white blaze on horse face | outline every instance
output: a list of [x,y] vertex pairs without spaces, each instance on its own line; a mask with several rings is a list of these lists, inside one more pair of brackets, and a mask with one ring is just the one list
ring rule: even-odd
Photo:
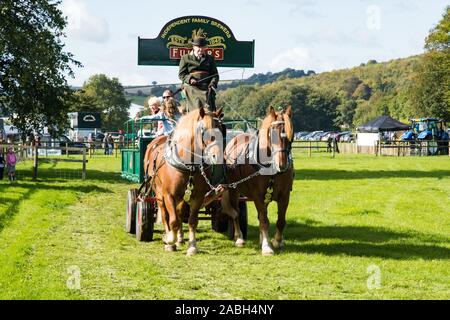
[[259,163],[269,165],[271,166],[262,167],[259,171],[261,175],[273,175],[277,173],[276,161],[274,161],[274,156],[276,153],[276,149],[274,149],[274,143],[277,143],[278,139],[274,138],[277,134],[276,130],[272,129],[262,129],[263,136],[267,132],[268,141],[259,141],[260,145],[259,151]]
[[194,163],[200,165],[204,162],[214,163],[216,161],[219,163],[223,163],[223,153],[222,149],[223,143],[222,134],[218,128],[205,129],[204,121],[200,121],[197,126],[195,130],[195,137],[193,154],[194,156]]
[[203,153],[205,145],[203,138],[204,133],[205,131],[204,127],[205,127],[203,120],[199,121],[195,129],[194,139],[194,143],[193,158],[193,163],[199,165],[203,164]]
[[215,129],[210,129],[206,130],[203,134],[203,141],[205,142],[206,146],[203,151],[203,155],[207,164],[223,164],[223,158],[224,160],[223,151],[223,136],[221,130],[217,128],[213,128]]
[[178,129],[175,134],[172,141],[176,141],[174,151],[175,152],[177,153],[177,157],[185,164],[190,164],[192,161],[192,153],[191,142],[189,138],[191,134],[190,130],[186,129]]

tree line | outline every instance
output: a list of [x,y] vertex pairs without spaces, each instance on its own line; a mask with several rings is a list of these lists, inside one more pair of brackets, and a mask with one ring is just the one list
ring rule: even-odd
[[[224,107],[230,117],[263,117],[269,105],[282,108],[292,105],[294,109],[294,123],[297,131],[302,130],[353,128],[380,115],[390,115],[405,122],[410,117],[435,116],[450,122],[450,6],[446,6],[442,18],[425,39],[425,51],[423,55],[381,63],[371,60],[355,68],[317,74],[311,71],[288,69],[278,73],[255,74],[248,79],[221,85],[216,104]],[[74,91],[67,84],[67,76],[74,76],[72,68],[83,67],[70,53],[64,50],[63,31],[68,23],[59,8],[61,0],[1,0],[0,5],[0,113],[8,115],[13,125],[26,134],[46,128],[55,135],[65,131],[69,125],[67,113],[73,111],[100,111],[103,115],[104,130],[114,131],[120,128],[127,119],[130,100],[126,99],[124,89],[117,78],[109,78],[105,75],[93,75],[80,90]],[[165,88],[156,85],[151,94],[160,96]]]
[[425,40],[425,48],[426,52],[422,55],[380,63],[372,59],[354,68],[334,71],[293,79],[281,79],[265,85],[257,84],[251,85],[241,82],[239,86],[222,91],[218,94],[217,104],[225,107],[226,111],[236,116],[251,117],[263,117],[268,106],[284,108],[291,104],[294,109],[294,124],[297,131],[306,130],[319,130],[352,129],[381,115],[388,115],[406,122],[413,117],[438,117],[450,122],[450,7],[448,5],[440,22],[431,30],[429,35]]

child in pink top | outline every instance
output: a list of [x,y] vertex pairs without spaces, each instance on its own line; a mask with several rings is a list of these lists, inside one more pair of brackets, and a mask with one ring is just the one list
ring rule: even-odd
[[11,182],[15,180],[16,180],[15,173],[15,167],[17,162],[17,158],[15,153],[14,152],[13,148],[10,147],[6,156],[6,162],[8,175],[9,179]]

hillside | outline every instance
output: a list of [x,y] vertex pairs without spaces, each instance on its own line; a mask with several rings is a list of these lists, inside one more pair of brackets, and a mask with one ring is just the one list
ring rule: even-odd
[[239,106],[239,112],[242,116],[251,117],[263,117],[268,106],[281,107],[292,105],[294,109],[294,122],[297,131],[304,130],[333,129],[348,127],[352,128],[377,116],[385,114],[404,121],[413,116],[410,99],[411,81],[414,76],[414,71],[419,63],[421,56],[414,56],[408,58],[379,63],[373,60],[354,68],[332,71],[295,79],[279,80],[266,85],[244,85],[221,92],[218,97],[218,105],[224,105],[230,112],[234,113],[235,106]]
[[[272,83],[284,79],[293,79],[307,77],[315,74],[315,72],[310,70],[306,72],[303,70],[296,70],[289,68],[287,68],[281,72],[271,73],[273,72],[254,74],[245,80],[221,80],[219,83],[218,90],[221,91],[240,86],[243,84],[250,85],[259,84],[257,85]],[[124,88],[127,98],[133,103],[144,105],[143,101],[149,96],[153,95],[156,96],[161,96],[164,90],[170,89],[174,92],[180,87],[180,83],[175,84],[165,84],[146,86],[125,86]]]

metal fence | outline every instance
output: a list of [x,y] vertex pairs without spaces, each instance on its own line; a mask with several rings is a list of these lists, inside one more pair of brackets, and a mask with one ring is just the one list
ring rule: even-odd
[[434,140],[414,141],[392,140],[385,140],[381,141],[377,141],[375,145],[375,155],[381,156],[381,155],[404,156],[424,156],[445,155],[449,155],[450,141]]
[[338,143],[337,143],[336,139],[334,139],[330,141],[307,141],[297,140],[293,142],[292,147],[294,149],[298,149],[301,151],[305,150],[308,154],[309,157],[311,157],[313,152],[325,152],[330,153],[332,157],[335,157],[335,154],[340,152],[339,149]]
[[[81,179],[85,181],[86,177],[87,149],[85,148],[81,148],[69,147],[36,145],[32,146],[21,144],[0,144],[0,150],[4,155],[11,146],[13,148],[19,162],[28,162],[32,163],[32,179],[35,180],[38,178],[38,173],[39,163],[51,163],[55,165],[60,162],[81,163]],[[81,159],[77,158],[70,158],[68,154],[76,154],[80,155]],[[75,172],[80,172],[76,168]],[[70,175],[65,173],[68,177]],[[60,173],[62,176],[62,171]]]

